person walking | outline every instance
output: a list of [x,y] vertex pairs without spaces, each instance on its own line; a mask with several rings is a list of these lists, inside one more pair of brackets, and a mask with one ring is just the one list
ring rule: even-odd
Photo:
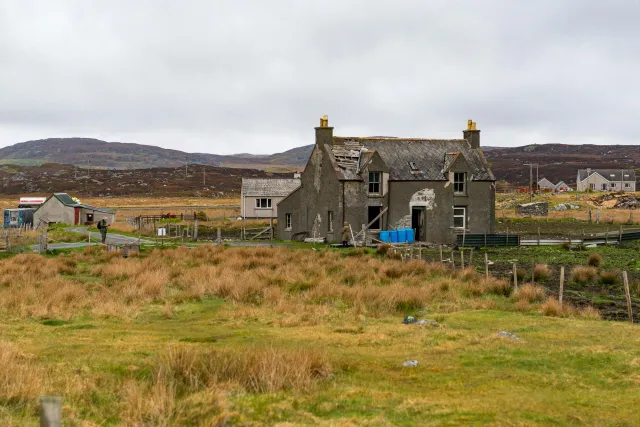
[[341,236],[342,244],[343,247],[348,247],[348,243],[349,239],[350,231],[349,223],[345,220]]
[[107,229],[109,226],[106,221],[104,218],[98,222],[97,227],[99,230],[101,234],[101,238],[102,244],[104,244],[106,240],[107,233]]

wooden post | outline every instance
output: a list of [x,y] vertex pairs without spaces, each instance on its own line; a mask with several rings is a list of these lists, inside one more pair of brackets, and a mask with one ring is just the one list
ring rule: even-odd
[[451,250],[451,261],[452,269],[455,270],[455,258],[454,256],[455,254],[453,250]]
[[193,236],[193,240],[196,241],[198,240],[198,221],[196,218],[194,221]]
[[460,250],[461,258],[461,267],[460,267],[462,271],[465,268],[464,263],[464,251],[462,250]]
[[62,409],[62,401],[61,397],[55,396],[42,396],[40,399],[40,427],[61,427]]
[[485,273],[486,279],[489,279],[489,266],[488,255],[486,251],[484,255],[485,261]]
[[221,235],[221,229],[219,226],[217,229],[217,237],[216,242],[217,246],[221,246],[222,242]]
[[517,268],[516,263],[513,263],[513,276],[514,286],[514,290],[517,290],[518,286],[517,280]]
[[628,314],[630,322],[633,323],[632,303],[630,295],[630,292],[628,279],[627,272],[623,270],[623,280],[626,299],[627,302]]
[[440,262],[442,266],[443,263],[443,252],[442,245],[439,246],[440,258]]
[[565,270],[564,271],[564,266],[562,266],[560,270],[560,278],[559,297],[559,303],[562,308],[563,300],[564,280]]
[[270,240],[273,240],[274,236],[273,219],[274,218],[270,218]]

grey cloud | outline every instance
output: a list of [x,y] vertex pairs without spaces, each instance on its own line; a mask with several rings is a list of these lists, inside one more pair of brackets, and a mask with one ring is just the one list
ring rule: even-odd
[[15,137],[84,136],[159,145],[196,152],[274,152],[313,142],[313,129],[319,116],[327,113],[338,134],[458,137],[468,118],[473,118],[483,131],[484,145],[516,145],[534,142],[564,142],[635,143],[634,114],[639,108],[640,90],[635,82],[639,70],[640,46],[636,23],[640,15],[639,1],[562,0],[524,1],[491,0],[377,1],[371,0],[275,1],[112,1],[108,2],[0,0],[0,146],[20,142]]

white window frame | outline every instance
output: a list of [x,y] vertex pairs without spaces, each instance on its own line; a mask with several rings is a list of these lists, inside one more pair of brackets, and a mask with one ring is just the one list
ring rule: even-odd
[[607,185],[606,183],[602,183],[601,186],[601,191],[606,191],[607,189]]
[[629,183],[625,183],[624,186],[626,188],[630,188],[631,186],[631,184]]
[[611,185],[612,188],[616,187],[616,183],[614,182],[612,182]]
[[[382,186],[382,172],[378,171],[370,171],[368,177],[369,177],[368,182],[368,193],[370,194],[374,194],[378,195],[381,194]],[[374,186],[374,190],[375,190],[375,186],[377,185],[377,191],[376,191],[372,191],[372,185]]]
[[590,190],[595,191],[596,187],[596,184],[594,183],[593,183],[589,184],[589,186]]
[[290,213],[286,213],[285,216],[285,230],[291,230],[292,228],[292,214]]
[[327,214],[328,232],[333,232],[333,211],[328,211]]
[[464,172],[453,172],[453,184],[454,194],[466,194],[466,173]]
[[[467,207],[465,206],[454,206],[453,209],[453,216],[454,220],[453,224],[453,228],[458,229],[465,229],[466,227],[466,213]],[[462,218],[463,223],[461,227],[455,225],[455,218]],[[456,214],[456,210],[462,210],[462,213],[457,212],[459,213]]]
[[[270,198],[258,198],[254,200],[256,201],[255,206],[256,209],[271,209],[272,207],[272,199]],[[264,206],[262,206],[263,204],[264,201]]]

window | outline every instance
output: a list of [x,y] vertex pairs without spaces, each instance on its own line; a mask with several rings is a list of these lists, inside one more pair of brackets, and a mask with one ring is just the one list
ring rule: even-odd
[[628,174],[624,174],[624,178],[629,178],[629,175]]
[[624,184],[625,188],[630,188],[630,183],[626,183]]
[[454,193],[461,193],[461,194],[465,193],[465,191],[466,173],[454,172]]
[[285,216],[285,229],[287,230],[291,230],[292,228],[292,214],[290,213],[286,213]]
[[607,189],[607,185],[606,183],[602,183],[601,186],[601,190],[605,190]]
[[260,198],[262,199],[256,199],[256,208],[259,209],[268,209],[272,207],[272,199],[264,198]]
[[593,190],[597,189],[596,188],[596,185],[593,183],[590,184],[590,189]]
[[94,218],[92,217],[94,217],[93,213],[88,213],[87,212],[86,217],[87,222],[93,222]]
[[328,232],[333,232],[333,213],[332,211],[328,211],[327,218],[328,228]]
[[382,218],[377,216],[379,216],[382,210],[382,206],[369,206],[368,209],[368,223],[371,223],[374,219],[374,218],[378,217],[375,221],[370,225],[369,229],[376,230],[382,229],[381,228],[381,219]]
[[611,185],[612,188],[616,187],[616,183],[614,182],[612,182]]
[[464,229],[466,226],[466,208],[464,207],[454,207],[454,213],[453,217],[454,221],[454,228],[459,228]]
[[369,193],[374,194],[380,194],[381,185],[381,172],[369,172],[368,191]]

